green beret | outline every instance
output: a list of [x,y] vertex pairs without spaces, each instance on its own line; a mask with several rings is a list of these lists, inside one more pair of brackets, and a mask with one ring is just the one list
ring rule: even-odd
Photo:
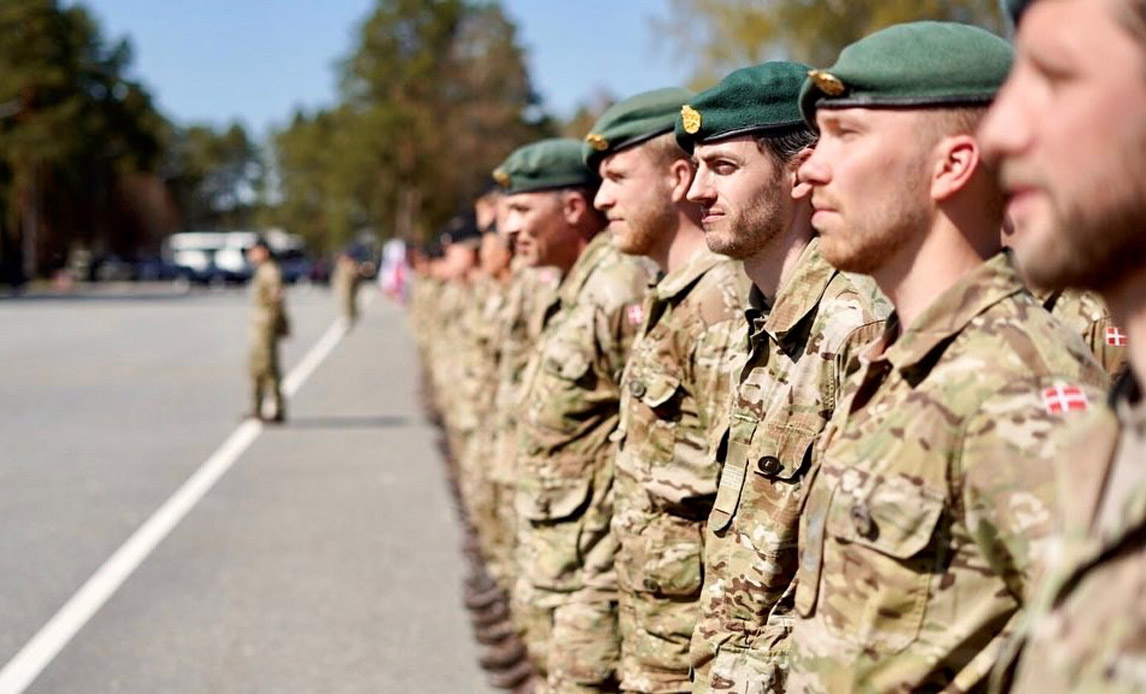
[[660,135],[672,132],[679,110],[695,95],[692,91],[682,88],[664,88],[639,94],[614,104],[602,114],[585,138],[584,163],[595,172],[604,158],[621,150],[641,144]]
[[800,109],[806,121],[814,127],[816,108],[955,106],[989,104],[1009,73],[1013,57],[1011,46],[1001,38],[985,30],[965,24],[938,22],[914,22],[893,26],[870,35],[846,47],[830,69],[809,71],[800,94]]
[[1020,18],[1023,13],[1033,1],[1031,0],[1003,0],[1003,5],[1005,13],[1009,16],[1014,26],[1017,26]]
[[582,154],[582,141],[570,138],[556,138],[543,140],[518,148],[493,172],[493,177],[507,195],[553,189],[595,186],[599,181],[595,173],[585,167]]
[[808,66],[787,61],[770,61],[762,64],[737,70],[729,74],[716,86],[700,93],[682,108],[675,124],[676,139],[680,147],[691,154],[696,144],[755,132],[803,125],[797,99],[801,85],[808,71]]

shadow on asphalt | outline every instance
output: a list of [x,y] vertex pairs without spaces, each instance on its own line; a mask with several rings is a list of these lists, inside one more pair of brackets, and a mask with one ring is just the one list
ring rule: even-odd
[[401,416],[331,416],[327,417],[301,417],[289,418],[285,425],[285,429],[320,429],[324,430],[392,428],[406,426],[411,422],[410,418]]

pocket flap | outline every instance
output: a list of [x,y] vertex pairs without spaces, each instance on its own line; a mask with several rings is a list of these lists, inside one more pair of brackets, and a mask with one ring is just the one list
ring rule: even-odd
[[521,489],[516,496],[515,508],[522,517],[532,521],[557,521],[573,516],[587,504],[592,485],[590,479],[542,480],[539,485]]
[[851,493],[837,493],[833,498],[826,526],[827,533],[839,539],[866,546],[895,559],[907,559],[917,554],[928,546],[945,506],[943,494],[902,476],[878,478],[873,486],[860,487]]
[[752,437],[748,460],[748,471],[766,477],[781,480],[791,480],[803,471],[809,450],[818,437],[819,432],[810,432],[804,429],[788,426],[765,425],[757,428]]
[[630,382],[630,389],[638,389],[632,392],[647,405],[652,408],[660,407],[669,401],[674,395],[680,386],[680,381],[673,376],[661,373],[648,373],[640,376],[635,376]]

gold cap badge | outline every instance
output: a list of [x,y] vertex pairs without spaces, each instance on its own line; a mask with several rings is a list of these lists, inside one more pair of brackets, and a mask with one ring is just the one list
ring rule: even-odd
[[498,169],[492,172],[492,176],[496,183],[504,187],[509,187],[511,183],[511,177],[501,169]]
[[586,136],[585,140],[591,148],[597,151],[604,151],[608,149],[609,144],[606,138],[596,133],[591,133]]
[[810,78],[818,89],[829,96],[840,96],[845,90],[845,85],[839,78],[827,72],[820,70],[811,70],[808,74]]
[[694,134],[699,131],[701,124],[701,114],[687,104],[681,108],[681,115],[683,128],[687,134]]

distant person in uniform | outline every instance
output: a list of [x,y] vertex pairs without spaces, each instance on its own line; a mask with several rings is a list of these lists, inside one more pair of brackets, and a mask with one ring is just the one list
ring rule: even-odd
[[[250,372],[252,387],[252,406],[248,416],[266,421],[281,423],[285,420],[285,410],[281,390],[281,380],[278,353],[278,340],[290,334],[285,310],[282,274],[266,240],[260,238],[248,252],[248,259],[255,268],[251,292],[253,304],[251,324]],[[273,415],[269,418],[263,418],[263,399],[268,391],[273,399]]]
[[359,264],[348,252],[342,252],[336,262],[333,277],[333,281],[341,314],[348,324],[353,325],[358,319],[357,293],[360,276]]

